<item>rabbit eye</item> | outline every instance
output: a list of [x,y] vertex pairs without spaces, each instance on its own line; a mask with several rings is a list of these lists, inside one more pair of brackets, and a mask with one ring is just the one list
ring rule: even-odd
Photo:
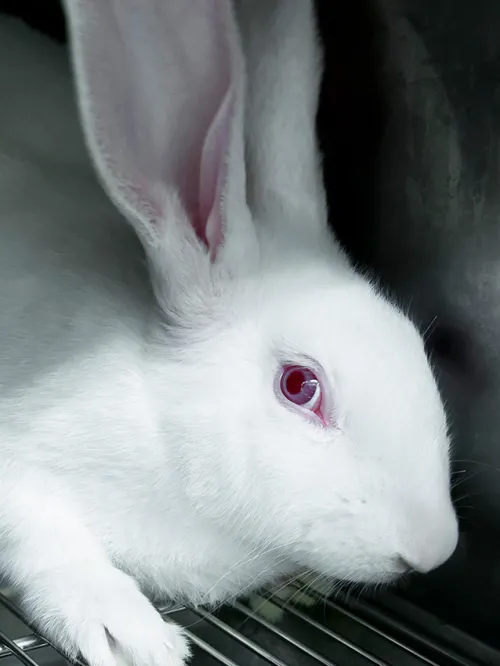
[[280,382],[280,390],[284,397],[290,402],[304,409],[310,410],[319,416],[319,412],[321,407],[321,396],[322,392],[320,382],[314,371],[309,368],[297,365],[283,367]]

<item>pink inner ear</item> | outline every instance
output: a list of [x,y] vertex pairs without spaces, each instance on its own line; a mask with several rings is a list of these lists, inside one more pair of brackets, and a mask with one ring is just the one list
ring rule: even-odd
[[223,201],[224,191],[227,181],[228,158],[233,108],[233,96],[232,91],[228,90],[209,128],[203,145],[200,162],[199,201],[199,216],[197,222],[197,233],[206,243],[213,261],[223,240],[225,222],[224,218]]

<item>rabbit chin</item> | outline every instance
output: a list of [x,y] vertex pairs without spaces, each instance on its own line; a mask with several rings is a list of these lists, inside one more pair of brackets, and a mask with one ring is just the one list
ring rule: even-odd
[[351,584],[374,585],[395,583],[411,571],[411,566],[397,555],[386,555],[375,552],[368,548],[364,551],[358,552],[348,548],[335,550],[328,555],[326,549],[319,553],[304,552],[296,556],[298,568],[310,571],[314,571],[319,579],[332,581],[332,588],[344,583]]

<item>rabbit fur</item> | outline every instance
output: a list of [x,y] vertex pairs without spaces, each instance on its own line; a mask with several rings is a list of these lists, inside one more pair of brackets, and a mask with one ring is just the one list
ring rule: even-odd
[[[251,592],[306,567],[325,576],[368,583],[393,581],[410,568],[425,572],[443,563],[455,549],[458,526],[449,493],[449,443],[445,413],[419,334],[411,322],[351,266],[328,229],[314,125],[321,65],[311,2],[295,0],[195,0],[65,0],[73,63],[70,69],[61,48],[12,19],[0,19],[0,83],[4,92],[0,113],[0,242],[1,435],[0,570],[29,621],[70,658],[80,655],[93,666],[111,666],[119,662],[176,666],[185,662],[190,650],[180,627],[163,621],[151,603],[169,601],[214,605]],[[277,380],[288,362],[310,366],[323,378],[323,421],[283,400]]]

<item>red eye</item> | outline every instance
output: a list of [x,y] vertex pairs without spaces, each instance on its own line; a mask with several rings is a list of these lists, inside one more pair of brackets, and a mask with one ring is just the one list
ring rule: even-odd
[[322,394],[320,381],[314,372],[309,368],[297,365],[283,367],[280,383],[280,388],[283,395],[287,400],[296,405],[320,415],[321,401]]

